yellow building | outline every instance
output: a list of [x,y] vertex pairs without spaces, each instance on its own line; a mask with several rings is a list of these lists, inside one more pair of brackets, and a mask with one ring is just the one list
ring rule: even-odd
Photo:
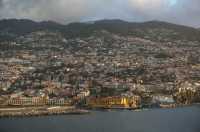
[[92,97],[88,98],[86,103],[88,104],[86,105],[92,108],[126,108],[124,109],[133,108],[138,108],[140,104],[141,100],[142,99],[138,96],[128,97],[115,96],[111,97]]

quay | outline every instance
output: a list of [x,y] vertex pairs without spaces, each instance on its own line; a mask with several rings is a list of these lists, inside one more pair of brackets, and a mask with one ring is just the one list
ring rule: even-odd
[[31,107],[15,108],[0,108],[0,118],[5,117],[22,117],[27,116],[25,117],[30,116],[40,116],[53,115],[57,115],[74,114],[88,114],[89,112],[88,110],[78,109],[73,106],[55,106],[53,107]]

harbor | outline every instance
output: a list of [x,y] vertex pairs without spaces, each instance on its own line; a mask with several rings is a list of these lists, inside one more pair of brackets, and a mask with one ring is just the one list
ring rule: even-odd
[[124,110],[137,110],[141,111],[144,109],[152,109],[156,108],[165,109],[174,109],[180,107],[184,107],[192,105],[193,104],[179,104],[172,101],[171,102],[171,98],[163,97],[159,97],[155,96],[150,102],[144,102],[144,100],[142,100],[140,96],[135,95],[130,97],[120,96],[97,97],[89,97],[85,99],[83,99],[80,103],[74,104],[70,103],[65,100],[55,100],[28,98],[24,98],[20,99],[20,98],[9,100],[3,105],[0,106],[0,118],[7,117],[21,117],[40,116],[61,115],[66,115],[77,114],[75,115],[84,114],[89,114],[91,111],[96,110],[117,110],[115,109]]

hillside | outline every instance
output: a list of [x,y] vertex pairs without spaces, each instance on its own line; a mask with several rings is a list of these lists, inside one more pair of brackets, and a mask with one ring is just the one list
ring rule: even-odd
[[[75,94],[78,96],[85,90],[90,90],[92,96],[131,96],[136,94],[142,97],[150,96],[165,95],[168,97],[173,95],[175,100],[179,103],[185,103],[200,102],[200,46],[199,35],[200,31],[194,28],[157,21],[153,21],[141,23],[133,23],[120,20],[104,20],[87,23],[72,23],[67,25],[63,25],[53,22],[48,21],[44,22],[36,22],[29,20],[4,20],[0,21],[0,38],[8,41],[4,41],[0,42],[0,84],[1,82],[0,94],[8,98],[12,96],[23,97],[31,97],[46,96],[51,99],[56,98],[73,98]],[[189,91],[185,95],[185,88]]]
[[22,19],[22,20],[13,19],[10,19],[6,20],[1,20],[0,23],[0,40],[7,40],[15,38],[20,36],[23,35],[42,30],[55,31],[57,31],[63,34],[66,38],[83,37],[88,37],[97,32],[103,30],[107,31],[111,33],[127,36],[129,35],[147,39],[158,41],[164,41],[183,40],[200,41],[200,31],[194,28],[164,22],[158,21],[152,21],[141,23],[128,22],[120,20],[104,20],[96,21],[93,23],[72,23],[67,25],[63,25],[53,22],[49,21],[43,22],[36,22],[29,20]]

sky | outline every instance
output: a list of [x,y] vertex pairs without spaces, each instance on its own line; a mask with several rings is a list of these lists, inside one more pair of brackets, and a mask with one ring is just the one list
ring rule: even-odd
[[19,19],[31,19],[37,21],[45,21],[49,20],[57,22],[64,24],[67,24],[71,22],[75,22],[90,21],[104,19],[120,19],[128,21],[132,21],[137,22],[154,20],[165,21],[183,25],[186,25],[196,27],[200,27],[200,0],[0,0],[0,19],[16,18]]

